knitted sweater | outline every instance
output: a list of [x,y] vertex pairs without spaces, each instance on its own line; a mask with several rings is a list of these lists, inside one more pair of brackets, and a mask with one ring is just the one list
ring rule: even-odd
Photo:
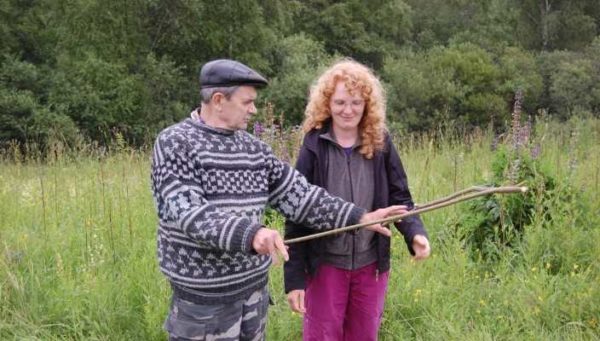
[[329,194],[322,188],[309,184],[303,176],[287,164],[277,159],[268,145],[244,131],[231,131],[213,128],[192,119],[187,119],[166,129],[159,134],[154,147],[152,165],[152,187],[159,220],[157,243],[159,267],[171,283],[175,295],[200,304],[226,303],[240,299],[267,283],[267,273],[271,260],[270,256],[257,254],[252,247],[252,241],[260,225],[267,204],[291,220],[321,230],[358,223],[364,210]]

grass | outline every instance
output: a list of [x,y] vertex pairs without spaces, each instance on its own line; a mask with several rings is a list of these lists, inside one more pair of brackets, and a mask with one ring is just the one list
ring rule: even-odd
[[[170,291],[156,264],[155,234],[157,222],[149,184],[149,153],[119,146],[108,154],[97,148],[82,149],[75,153],[60,149],[43,163],[33,157],[24,160],[15,149],[1,156],[0,173],[0,340],[161,340],[167,338],[161,328],[168,309]],[[561,125],[545,121],[536,124],[533,144],[541,144],[540,163],[559,183],[578,195],[570,197],[552,195],[538,200],[556,212],[549,223],[540,209],[519,244],[500,250],[501,258],[493,264],[471,257],[463,242],[450,227],[450,222],[466,216],[465,205],[452,206],[423,216],[431,238],[433,253],[428,261],[416,263],[411,260],[401,237],[396,233],[393,239],[392,270],[380,340],[599,340],[600,336],[600,206],[599,188],[600,151],[600,120],[573,120]],[[475,184],[485,183],[491,175],[493,135],[488,130],[478,134],[405,136],[396,139],[416,202],[425,202]],[[269,311],[268,340],[297,340],[301,338],[302,318],[288,309],[282,286],[282,272],[280,266],[270,271],[270,287],[276,304]],[[270,216],[269,224],[281,228],[282,217]]]

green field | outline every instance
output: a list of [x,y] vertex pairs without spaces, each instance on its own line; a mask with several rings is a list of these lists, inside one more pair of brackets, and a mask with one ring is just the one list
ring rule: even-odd
[[[1,155],[0,168],[0,340],[163,340],[162,323],[166,315],[170,291],[157,266],[155,244],[156,217],[150,189],[149,151],[135,151],[117,143],[108,153],[97,147],[81,146],[74,152],[55,144],[45,162],[41,162],[33,156],[23,157],[16,148]],[[600,340],[600,121],[574,119],[566,123],[538,122],[526,147],[540,145],[537,165],[556,180],[556,189],[536,198],[532,221],[523,231],[522,238],[506,246],[499,246],[495,260],[477,258],[469,250],[465,236],[458,233],[453,223],[468,218],[470,205],[461,204],[423,215],[432,243],[432,256],[426,262],[416,263],[411,260],[400,234],[394,233],[392,271],[380,340]],[[473,185],[487,183],[492,175],[494,136],[486,129],[468,135],[439,133],[427,135],[398,137],[396,141],[407,172],[415,201],[423,203]],[[268,340],[299,340],[301,336],[301,316],[290,313],[283,293],[281,267],[274,267],[270,274],[270,286],[275,302],[269,313]],[[282,228],[282,218],[270,215],[268,223]]]

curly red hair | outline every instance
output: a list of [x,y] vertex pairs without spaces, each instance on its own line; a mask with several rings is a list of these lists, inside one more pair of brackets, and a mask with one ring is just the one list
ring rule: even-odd
[[314,129],[321,129],[326,121],[331,118],[330,101],[338,82],[343,82],[350,93],[359,93],[365,101],[365,111],[358,126],[362,145],[359,151],[365,158],[372,159],[374,152],[384,149],[385,123],[385,93],[379,80],[367,66],[350,59],[344,59],[335,63],[320,76],[311,88],[309,99],[305,112],[305,119],[303,123],[303,131],[306,133]]

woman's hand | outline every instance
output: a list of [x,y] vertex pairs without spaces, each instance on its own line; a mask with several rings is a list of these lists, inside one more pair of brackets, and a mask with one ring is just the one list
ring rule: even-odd
[[[361,224],[379,220],[398,215],[408,213],[407,206],[401,205],[395,205],[384,208],[378,209],[374,211],[364,214],[360,220]],[[365,227],[368,229],[382,234],[386,236],[391,237],[391,230],[385,227],[381,224],[375,224]]]
[[429,256],[431,251],[429,242],[427,238],[425,236],[421,235],[415,235],[412,242],[412,247],[415,253],[414,258],[416,260],[421,260],[425,259]]
[[304,290],[296,289],[298,290],[293,290],[288,293],[287,297],[288,303],[292,311],[302,314],[304,314],[306,311],[304,304],[305,290]]

